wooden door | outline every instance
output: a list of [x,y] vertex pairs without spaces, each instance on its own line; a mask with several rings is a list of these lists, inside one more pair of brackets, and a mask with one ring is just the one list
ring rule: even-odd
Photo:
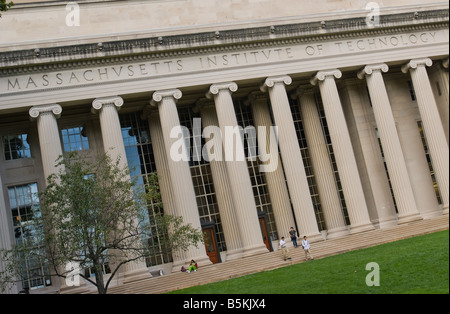
[[213,264],[218,263],[220,262],[220,258],[216,243],[214,232],[214,228],[213,227],[203,228],[203,236],[205,244],[206,252],[210,260]]
[[264,217],[259,217],[259,221],[263,238],[264,243],[265,243],[268,250],[271,251],[271,247],[270,238],[269,238],[266,224],[265,219]]

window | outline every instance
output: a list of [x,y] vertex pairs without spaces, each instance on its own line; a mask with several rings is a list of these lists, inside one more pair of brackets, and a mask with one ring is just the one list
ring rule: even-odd
[[[41,231],[36,225],[32,223],[34,219],[40,217],[40,207],[37,192],[37,183],[16,186],[8,188],[8,192],[12,217],[12,222],[16,244],[21,244],[34,237]],[[42,261],[39,257],[39,253],[32,257],[21,257],[20,260],[22,272],[22,284],[23,288],[33,289],[52,285],[47,266]],[[43,246],[37,246],[34,251],[38,252],[43,250]]]
[[67,152],[86,150],[89,149],[89,144],[84,127],[72,127],[74,128],[61,129],[64,151]]
[[433,184],[438,202],[440,204],[444,203],[442,201],[441,195],[438,184],[436,179],[434,170],[431,158],[428,147],[425,131],[423,128],[423,124],[422,121],[417,121],[418,126],[423,145],[425,154],[428,164],[430,171],[430,176],[431,174]]
[[5,160],[12,160],[26,158],[30,158],[31,154],[30,147],[27,141],[28,135],[26,134],[19,134],[15,135],[8,135],[3,137],[3,141],[4,153]]

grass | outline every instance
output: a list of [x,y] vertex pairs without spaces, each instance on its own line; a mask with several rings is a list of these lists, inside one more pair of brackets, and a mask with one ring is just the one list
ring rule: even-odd
[[[449,230],[439,232],[411,238],[329,257],[245,276],[215,283],[174,291],[170,294],[449,294]],[[366,265],[371,262],[376,262],[379,266],[379,286],[366,286],[366,277],[371,275],[373,268],[366,270]]]

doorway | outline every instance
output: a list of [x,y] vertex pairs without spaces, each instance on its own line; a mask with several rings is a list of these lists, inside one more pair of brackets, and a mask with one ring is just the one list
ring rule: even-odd
[[259,212],[258,215],[259,222],[263,239],[263,241],[269,251],[272,251],[272,245],[271,240],[268,233],[266,221],[264,212]]
[[217,242],[215,234],[215,229],[214,222],[209,222],[211,223],[202,224],[202,228],[203,236],[206,252],[211,262],[214,264],[221,262],[220,254],[217,247]]

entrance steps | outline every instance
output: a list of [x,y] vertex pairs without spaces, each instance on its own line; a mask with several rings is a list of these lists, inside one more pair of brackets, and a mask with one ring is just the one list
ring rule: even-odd
[[[289,249],[292,259],[284,262],[280,251],[270,252],[231,261],[205,266],[199,265],[198,272],[186,273],[178,272],[165,275],[122,284],[109,288],[108,294],[158,294],[180,289],[229,279],[245,275],[278,268],[298,263],[305,262],[303,249],[290,247]],[[350,251],[395,241],[415,236],[449,229],[449,215],[444,215],[439,217],[425,220],[417,221],[384,229],[378,229],[317,242],[311,244],[311,252],[314,258],[317,259]]]

